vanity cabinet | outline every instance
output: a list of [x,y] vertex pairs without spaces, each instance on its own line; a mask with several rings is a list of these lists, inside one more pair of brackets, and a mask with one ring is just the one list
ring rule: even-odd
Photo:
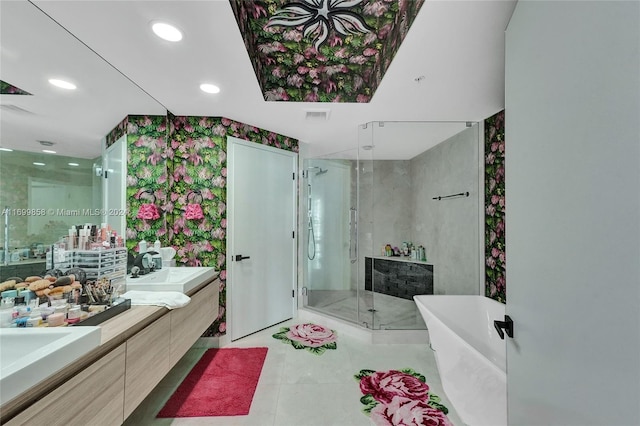
[[191,301],[185,307],[173,310],[138,333],[127,341],[124,416],[125,420],[149,394],[206,330],[213,321],[218,311],[218,296],[220,281],[215,280],[191,296]]
[[187,351],[207,329],[217,316],[220,283],[219,278],[200,286],[190,294],[191,302],[184,307],[173,310],[152,306],[135,306],[102,324],[102,345],[95,350],[97,354],[78,359],[76,366],[70,365],[60,374],[59,384],[37,386],[15,399],[23,401],[16,405],[7,404],[2,406],[0,424],[9,426],[30,425],[98,425],[102,426],[121,425],[124,421],[151,392]]
[[124,406],[124,418],[128,417],[169,371],[172,367],[169,356],[170,336],[171,313],[162,317],[128,340],[126,344],[126,364]]
[[171,320],[170,347],[170,359],[171,365],[175,365],[193,344],[207,329],[211,324],[213,319],[212,314],[217,315],[218,311],[218,305],[219,281],[217,280],[203,289],[194,296],[189,304],[184,308],[172,311],[170,316]]
[[125,383],[125,362],[126,344],[122,344],[48,394],[5,424],[7,426],[31,425],[66,426],[76,425],[80,426],[93,425],[109,426],[122,424],[124,420],[123,414]]

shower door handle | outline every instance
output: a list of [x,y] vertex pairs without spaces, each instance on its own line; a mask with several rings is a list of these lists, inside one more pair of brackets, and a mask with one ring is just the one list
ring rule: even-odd
[[351,263],[355,263],[357,260],[357,208],[350,208],[349,215],[349,255]]
[[494,322],[494,326],[499,335],[503,341],[505,337],[505,331],[507,336],[513,338],[514,333],[513,326],[513,320],[507,315],[504,316],[504,321],[500,321],[496,320]]

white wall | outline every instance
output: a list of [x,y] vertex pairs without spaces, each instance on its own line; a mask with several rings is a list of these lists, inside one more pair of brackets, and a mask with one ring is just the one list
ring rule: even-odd
[[640,3],[636,1],[620,2],[560,2],[519,1],[506,34],[506,157],[507,310],[515,323],[515,338],[507,342],[509,425],[640,425],[640,46]]

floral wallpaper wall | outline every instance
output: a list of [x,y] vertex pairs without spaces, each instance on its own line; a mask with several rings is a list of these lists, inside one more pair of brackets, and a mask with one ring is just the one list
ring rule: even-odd
[[177,251],[177,262],[191,266],[212,266],[221,271],[220,306],[218,317],[206,334],[212,336],[225,334],[226,330],[226,181],[227,174],[226,161],[226,135],[294,152],[298,152],[298,144],[297,140],[230,119],[218,117],[182,117],[171,117],[170,150],[173,154],[173,170],[170,180],[171,191],[167,209],[172,215],[169,237]]
[[485,295],[502,303],[506,303],[506,271],[505,224],[505,145],[504,110],[485,120],[485,265]]
[[168,131],[167,116],[128,116],[126,121],[127,147],[127,187],[126,191],[127,205],[127,216],[126,243],[128,251],[138,251],[138,242],[143,239],[152,245],[155,240],[159,239],[163,246],[173,245],[172,241],[166,236],[170,218],[167,214],[168,196],[170,186],[169,177],[172,164],[167,160],[172,156],[167,144]]
[[298,141],[282,135],[222,117],[175,116],[170,113],[166,116],[129,116],[113,130],[107,140],[117,140],[123,128],[126,132],[128,144],[128,166],[127,189],[128,206],[127,227],[127,246],[129,250],[137,250],[137,244],[142,238],[151,243],[158,237],[163,246],[172,246],[177,250],[176,261],[178,265],[214,267],[221,271],[220,306],[218,315],[206,335],[213,336],[226,334],[226,192],[226,135],[294,152],[298,152]]
[[107,148],[114,144],[118,139],[127,133],[127,128],[129,120],[129,117],[126,117],[107,134],[105,138],[106,143],[105,146]]
[[369,102],[425,0],[302,0],[298,1],[278,0],[249,1],[241,0],[230,0],[239,27],[265,99],[270,101],[335,102]]

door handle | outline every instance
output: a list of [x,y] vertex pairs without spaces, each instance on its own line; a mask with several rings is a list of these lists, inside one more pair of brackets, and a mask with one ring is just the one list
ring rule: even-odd
[[[512,319],[506,314],[503,321],[494,320],[494,326],[499,335],[502,340],[504,340],[504,336],[505,332],[511,338],[513,338],[514,332],[514,325]],[[504,328],[504,333],[503,331]]]
[[236,255],[235,257],[235,261],[241,261],[245,259],[250,259],[250,256],[248,256]]
[[357,218],[357,210],[354,208],[350,208],[349,215],[349,257],[352,264],[356,262],[358,258],[358,248],[357,243],[358,234],[357,225],[358,227]]

